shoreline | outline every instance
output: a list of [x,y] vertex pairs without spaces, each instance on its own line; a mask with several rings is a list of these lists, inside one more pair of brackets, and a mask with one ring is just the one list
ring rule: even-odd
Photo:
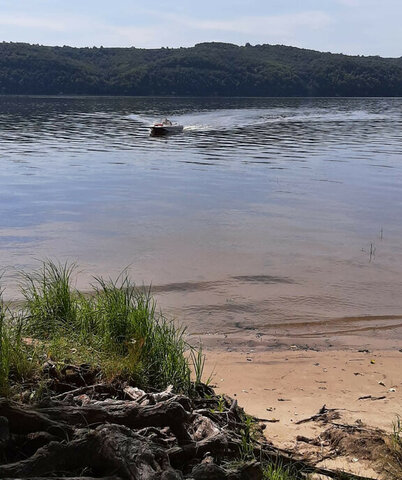
[[[354,319],[359,322],[359,328],[348,327],[347,323],[354,321],[348,317],[331,321],[316,322],[309,328],[305,328],[305,324],[281,325],[276,325],[274,333],[269,323],[265,329],[250,328],[241,330],[227,332],[221,331],[206,333],[202,332],[196,333],[193,325],[188,325],[188,336],[190,343],[200,342],[207,350],[221,352],[247,352],[251,349],[255,352],[271,352],[288,350],[325,351],[344,350],[349,351],[368,350],[397,351],[402,349],[402,316],[361,316]],[[321,327],[332,324],[335,329],[327,330]]]

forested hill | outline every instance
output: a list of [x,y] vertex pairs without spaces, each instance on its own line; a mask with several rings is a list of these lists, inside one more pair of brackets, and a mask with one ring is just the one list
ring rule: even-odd
[[139,49],[135,48],[88,48],[54,47],[2,42],[0,46],[0,94],[74,94],[133,95],[234,96],[402,96],[402,58],[390,58],[349,56],[275,45],[238,46],[224,43],[202,43],[190,48]]

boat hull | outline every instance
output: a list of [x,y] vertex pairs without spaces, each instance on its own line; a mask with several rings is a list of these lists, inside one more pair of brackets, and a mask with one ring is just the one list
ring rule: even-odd
[[183,130],[183,126],[179,125],[165,126],[152,126],[151,129],[151,135],[154,136],[161,136],[174,134],[181,133]]

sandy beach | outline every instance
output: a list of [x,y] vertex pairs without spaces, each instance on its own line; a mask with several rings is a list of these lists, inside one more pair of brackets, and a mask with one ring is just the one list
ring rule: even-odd
[[[342,350],[302,350],[294,345],[278,351],[257,351],[252,348],[240,348],[236,351],[227,352],[211,349],[207,350],[206,374],[213,372],[212,383],[216,385],[218,393],[225,393],[237,399],[240,405],[249,413],[261,419],[270,420],[266,425],[266,435],[275,445],[285,448],[297,448],[296,436],[301,435],[312,438],[320,434],[323,428],[312,421],[297,426],[296,422],[316,414],[323,405],[338,409],[341,416],[340,422],[347,424],[355,424],[360,421],[370,426],[392,431],[392,423],[402,410],[402,350],[372,350],[360,352],[356,349]],[[342,460],[322,462],[327,466],[340,466],[355,473],[375,474],[367,463],[357,457]]]

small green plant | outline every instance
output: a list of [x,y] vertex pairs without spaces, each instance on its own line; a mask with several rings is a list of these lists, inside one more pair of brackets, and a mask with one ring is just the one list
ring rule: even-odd
[[213,413],[217,412],[218,413],[224,413],[225,409],[225,400],[223,396],[221,394],[218,398],[217,403],[217,408],[215,409],[211,409],[212,414]]
[[254,459],[255,457],[254,451],[256,446],[257,437],[256,423],[254,419],[249,415],[245,415],[243,426],[241,430],[241,444],[240,448],[241,460],[245,461]]
[[225,401],[223,396],[221,394],[218,399],[217,411],[220,413],[223,413],[225,410]]
[[[192,348],[190,350],[190,356],[194,373],[195,378],[194,382],[196,386],[202,383],[202,379],[205,365],[205,356],[203,353],[203,349],[201,344],[198,349]],[[206,382],[207,386],[210,381],[210,377]]]

